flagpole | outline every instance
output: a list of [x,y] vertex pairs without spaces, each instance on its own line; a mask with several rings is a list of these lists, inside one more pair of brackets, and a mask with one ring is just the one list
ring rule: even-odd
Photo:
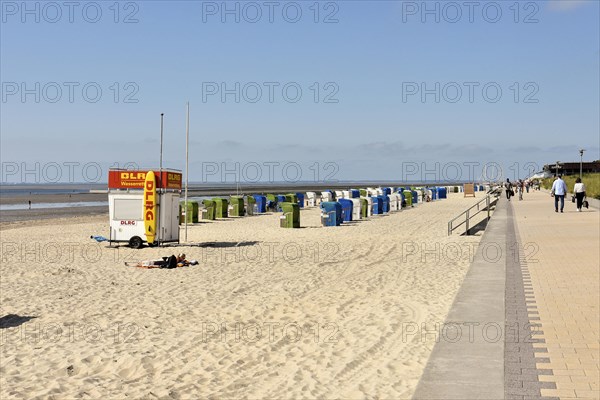
[[188,223],[188,218],[187,214],[188,210],[188,190],[189,168],[189,110],[190,112],[189,105],[189,100],[186,106],[186,150],[185,181],[186,179],[185,186],[185,196],[184,194],[185,200],[186,213],[185,224],[185,242],[189,241],[188,240],[188,231],[187,227]]
[[164,113],[161,113],[160,133],[160,155],[159,168],[162,173],[163,148],[163,127]]
[[[163,151],[163,129],[164,113],[161,113],[160,132],[160,149],[159,172],[159,179],[162,179],[162,173]],[[160,219],[161,218],[157,217],[158,221],[157,222],[157,241],[160,245],[161,235],[161,228]],[[160,193],[162,193],[162,189],[157,189],[158,198],[160,199]],[[158,210],[159,210],[158,215],[162,212],[160,209],[160,202],[157,206]]]

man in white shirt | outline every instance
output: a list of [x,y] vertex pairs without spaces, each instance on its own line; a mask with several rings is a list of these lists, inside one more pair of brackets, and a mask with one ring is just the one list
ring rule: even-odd
[[555,203],[555,212],[558,212],[558,204],[560,199],[560,211],[562,214],[564,207],[564,199],[567,192],[567,188],[566,184],[562,179],[560,174],[557,179],[553,182],[552,189],[552,193],[554,197]]

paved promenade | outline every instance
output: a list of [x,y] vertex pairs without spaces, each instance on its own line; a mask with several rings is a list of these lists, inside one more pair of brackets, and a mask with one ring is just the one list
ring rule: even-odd
[[541,388],[541,395],[549,397],[599,399],[600,361],[599,339],[600,335],[600,211],[591,208],[580,213],[570,201],[566,202],[564,213],[555,213],[552,198],[545,192],[526,193],[523,201],[511,200],[518,238],[523,250],[522,261],[528,272],[523,278],[530,289],[530,317],[539,316],[539,333],[534,333],[531,338],[542,339],[544,343],[533,343],[535,353],[541,360],[536,365],[537,369],[550,370],[552,374],[539,376],[540,381],[554,383],[556,388]]
[[[599,381],[600,377],[600,212],[594,207],[579,213],[570,201],[565,203],[565,213],[555,213],[553,200],[547,192],[524,193],[524,200],[513,199],[510,203],[502,197],[479,246],[478,252],[453,305],[446,323],[468,325],[475,332],[466,340],[441,340],[435,347],[415,393],[414,399],[600,399]],[[502,326],[502,341],[493,332],[497,326]]]

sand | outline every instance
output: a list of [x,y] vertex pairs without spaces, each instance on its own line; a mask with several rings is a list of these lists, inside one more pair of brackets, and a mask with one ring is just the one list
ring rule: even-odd
[[[106,215],[105,219],[108,219],[108,206],[87,206],[83,207],[52,208],[25,210],[4,210],[0,212],[0,230],[10,226],[23,226],[25,221],[32,221],[28,224],[39,224],[41,220],[49,220],[48,223],[52,224],[52,220],[59,218],[69,219],[76,216],[87,217],[101,214]],[[85,217],[82,221],[89,221]]]
[[57,194],[39,194],[11,196],[9,191],[7,191],[5,196],[0,197],[0,204],[20,204],[27,205],[29,200],[31,200],[33,204],[46,203],[64,203],[87,202],[93,202],[108,201],[108,195],[105,193],[89,193]]
[[[57,220],[57,224],[25,222],[3,228],[0,294],[1,337],[0,398],[275,398],[279,399],[318,398],[410,398],[435,343],[434,338],[412,333],[424,323],[443,322],[469,266],[473,250],[481,236],[447,236],[447,221],[484,196],[479,192],[477,200],[452,193],[449,198],[388,215],[333,228],[321,228],[318,208],[306,209],[301,212],[301,229],[279,229],[279,213],[196,224],[188,228],[188,241],[195,245],[135,250],[123,247],[113,248],[89,240],[89,235],[108,233],[107,215]],[[148,270],[124,266],[124,261],[150,259],[182,252],[201,265],[173,270]]]

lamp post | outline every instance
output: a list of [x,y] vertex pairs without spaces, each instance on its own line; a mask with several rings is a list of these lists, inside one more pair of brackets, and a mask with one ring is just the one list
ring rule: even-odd
[[582,179],[582,160],[585,149],[581,149],[579,150],[580,154],[580,179]]
[[560,161],[556,161],[555,168],[555,177],[558,177],[558,171],[560,167]]

